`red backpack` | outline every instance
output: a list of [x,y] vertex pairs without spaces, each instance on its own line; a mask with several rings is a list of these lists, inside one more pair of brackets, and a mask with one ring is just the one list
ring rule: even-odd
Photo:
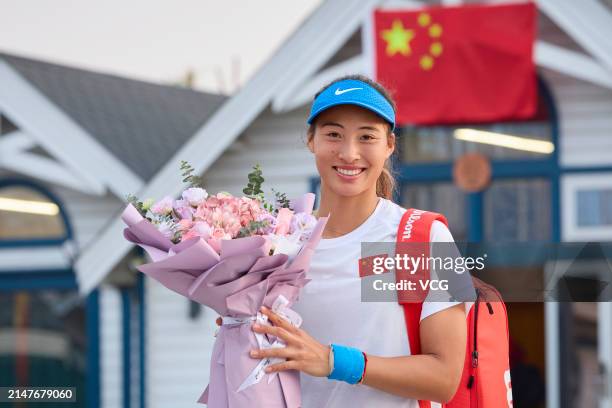
[[[468,314],[466,322],[468,331],[465,361],[461,380],[458,388],[452,400],[442,406],[448,408],[485,408],[512,407],[512,396],[509,363],[509,334],[506,307],[500,294],[495,288],[474,277],[473,282],[476,293],[476,299]],[[402,242],[429,243],[419,248],[419,255],[429,256],[430,233],[432,224],[436,219],[448,225],[446,218],[442,214],[414,209],[408,209],[401,219],[397,235],[397,244]],[[411,354],[421,353],[419,329],[422,301],[407,300],[398,293],[398,301],[403,306],[409,339]],[[419,408],[432,408],[441,405],[428,401],[419,401]],[[421,276],[429,277],[429,270],[420,270]],[[396,249],[400,254],[400,245]]]

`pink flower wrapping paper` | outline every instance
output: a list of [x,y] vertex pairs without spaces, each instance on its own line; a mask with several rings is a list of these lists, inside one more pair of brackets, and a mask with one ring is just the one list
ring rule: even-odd
[[[299,326],[301,318],[289,308],[298,298],[300,290],[308,281],[306,274],[311,258],[324,230],[328,217],[319,218],[309,238],[293,258],[283,253],[268,255],[272,244],[264,236],[258,235],[221,241],[220,255],[203,239],[195,236],[175,245],[138,212],[132,205],[128,205],[121,216],[128,227],[124,229],[124,238],[146,250],[152,262],[138,266],[138,270],[170,289],[192,300],[211,308],[223,317],[224,323],[219,329],[212,352],[209,385],[197,401],[211,408],[269,407],[274,408],[299,408],[301,403],[299,371],[293,370],[270,374],[263,373],[263,367],[277,361],[266,361],[249,357],[249,351],[255,348],[284,346],[281,340],[252,332],[251,325],[254,320],[267,324],[265,316],[258,312],[262,304],[277,312]],[[310,193],[290,202],[295,213],[312,213],[314,202],[314,194]]]

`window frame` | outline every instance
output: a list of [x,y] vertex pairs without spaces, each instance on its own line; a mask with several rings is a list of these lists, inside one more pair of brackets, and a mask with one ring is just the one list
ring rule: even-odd
[[606,241],[612,241],[612,225],[590,226],[578,226],[578,191],[587,189],[589,190],[608,189],[612,190],[612,173],[602,171],[600,172],[576,173],[566,173],[561,176],[561,181],[562,199],[564,204],[562,221],[563,225],[563,241],[591,241],[595,240]]

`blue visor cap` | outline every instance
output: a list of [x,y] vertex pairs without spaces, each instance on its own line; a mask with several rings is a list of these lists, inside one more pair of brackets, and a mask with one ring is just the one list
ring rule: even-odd
[[395,129],[395,113],[392,106],[382,94],[373,87],[366,83],[358,80],[348,79],[334,83],[324,90],[319,95],[313,102],[310,115],[306,123],[311,124],[315,117],[325,110],[336,105],[349,104],[356,105],[367,109],[377,114],[391,124],[392,131]]

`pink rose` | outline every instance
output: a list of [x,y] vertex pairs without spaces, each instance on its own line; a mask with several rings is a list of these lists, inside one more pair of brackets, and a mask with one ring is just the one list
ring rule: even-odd
[[211,230],[210,226],[206,223],[201,221],[196,221],[198,222],[193,223],[191,227],[187,232],[183,234],[182,239],[183,241],[194,237],[200,237],[206,240],[211,236]]
[[212,231],[210,226],[206,223],[201,221],[196,221],[190,231],[192,231],[197,235],[205,239],[206,239],[210,236]]
[[227,233],[221,228],[215,228],[212,230],[211,237],[212,237],[216,239],[231,239]]
[[190,230],[186,232],[181,236],[181,242],[186,241],[190,239],[198,236],[194,231]]
[[177,223],[178,229],[181,232],[185,232],[192,228],[193,224],[193,222],[192,220],[184,219],[182,220],[181,220]]
[[217,207],[220,203],[221,200],[219,199],[215,196],[211,196],[199,206],[205,209],[211,209]]

